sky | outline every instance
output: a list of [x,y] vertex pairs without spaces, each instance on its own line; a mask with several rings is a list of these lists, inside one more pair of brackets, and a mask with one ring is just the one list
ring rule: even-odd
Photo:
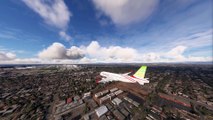
[[0,64],[66,64],[89,63],[131,63],[186,62],[213,62],[213,22],[213,0],[115,0],[27,0],[1,0],[0,5]]

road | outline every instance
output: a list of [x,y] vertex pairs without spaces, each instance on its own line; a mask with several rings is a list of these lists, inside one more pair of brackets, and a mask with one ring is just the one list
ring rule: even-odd
[[[208,109],[213,111],[213,106],[210,106],[204,103],[201,103],[191,99],[178,96],[177,96],[170,94],[168,95],[171,96],[175,98],[176,99],[190,102],[197,106],[199,105],[202,106],[206,107]],[[163,93],[162,92],[162,94],[163,94]]]
[[198,102],[194,100],[188,98],[184,98],[179,96],[171,95],[173,94],[168,95],[163,93],[159,93],[162,95],[169,96],[173,98],[174,99],[175,99],[179,100],[183,102],[183,101],[187,101],[189,103],[193,103],[194,106],[191,107],[194,107],[195,113],[196,111],[199,115],[201,120],[204,120],[204,117],[202,113],[198,110],[197,111],[197,106],[203,106],[207,108],[208,109],[213,111],[213,106],[210,106],[206,104]]

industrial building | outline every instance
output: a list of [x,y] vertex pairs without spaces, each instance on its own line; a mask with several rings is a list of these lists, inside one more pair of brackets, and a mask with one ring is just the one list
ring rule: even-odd
[[108,110],[106,106],[104,105],[101,106],[95,109],[96,114],[99,118],[100,117],[106,113],[108,112]]
[[114,88],[110,89],[110,91],[111,93],[117,91],[119,89],[117,88]]
[[112,100],[112,102],[114,105],[118,105],[123,101],[121,99],[117,98],[116,98]]
[[120,112],[116,109],[116,110],[113,111],[113,115],[119,120],[125,120],[125,116]]

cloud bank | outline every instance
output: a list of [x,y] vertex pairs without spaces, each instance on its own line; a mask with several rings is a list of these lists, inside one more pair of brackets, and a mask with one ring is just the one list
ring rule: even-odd
[[0,50],[0,61],[14,60],[16,57],[17,56],[13,53],[9,52],[1,52]]
[[52,44],[52,45],[38,53],[38,57],[42,59],[79,59],[83,57],[84,57],[84,52],[79,48],[75,46],[73,46],[70,48],[69,49],[65,48],[65,46],[63,44],[55,42],[55,43]]
[[71,46],[70,48],[66,48],[63,44],[56,42],[39,52],[37,58],[26,58],[24,59],[16,58],[14,54],[10,53],[4,53],[0,52],[0,63],[8,64],[13,63],[31,63],[62,64],[83,63],[144,63],[165,62],[208,62],[213,61],[213,57],[206,57],[186,56],[184,55],[185,51],[189,48],[186,46],[177,46],[166,52],[150,52],[144,53],[133,48],[117,46],[112,46],[104,47],[100,45],[97,41],[93,41],[89,44],[90,45],[77,47],[78,46]]
[[88,46],[84,47],[83,48],[83,49],[87,55],[88,56],[91,58],[95,58],[101,61],[110,61],[114,62],[115,61],[119,62],[119,61],[121,62],[130,61],[134,60],[137,56],[137,51],[135,49],[126,47],[114,46],[104,47],[100,46],[98,42],[96,41],[92,41]]
[[212,61],[212,57],[203,57],[189,56],[185,56],[184,54],[188,47],[179,45],[166,52],[150,52],[144,53],[133,48],[117,46],[112,46],[104,47],[100,45],[97,41],[93,41],[87,46],[79,46],[81,47],[71,46],[70,48],[66,48],[63,44],[59,43],[54,43],[47,48],[38,53],[38,55],[39,59],[44,60],[48,60],[61,63],[67,63],[65,62],[71,63],[75,62],[76,63],[98,63],[96,62],[103,63],[139,63],[166,62],[189,62],[208,61]]
[[111,19],[115,24],[120,25],[125,25],[142,21],[149,17],[158,5],[158,0],[92,0],[96,8],[96,9],[100,11]]

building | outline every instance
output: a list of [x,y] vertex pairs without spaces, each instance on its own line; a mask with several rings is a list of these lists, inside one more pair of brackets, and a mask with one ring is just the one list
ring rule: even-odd
[[73,101],[77,101],[80,100],[80,96],[76,95],[76,97],[75,95],[73,99],[75,100]]
[[99,106],[97,104],[92,98],[89,102],[88,100],[88,105],[90,109],[94,109]]
[[97,117],[95,111],[92,111],[86,114],[81,118],[84,120],[92,120],[97,119]]
[[109,93],[111,94],[107,94],[112,98],[116,97],[115,96],[115,94],[113,93]]
[[99,92],[95,94],[96,99],[97,98],[101,96],[102,95],[101,92]]
[[132,103],[134,106],[139,107],[140,104],[138,102],[134,101]]
[[105,90],[101,92],[103,94],[101,95],[105,95],[110,92],[109,91],[109,90]]
[[110,91],[111,93],[117,91],[119,89],[117,88],[114,88],[110,89]]
[[123,101],[121,99],[117,98],[116,98],[112,100],[112,102],[114,105],[118,105]]
[[86,92],[88,93],[84,93],[83,98],[83,99],[91,96],[91,92]]
[[128,97],[124,97],[124,101],[125,100],[137,107],[139,107],[140,104],[138,102],[134,101],[130,98]]
[[108,120],[106,116],[107,115],[104,115],[100,117],[99,120]]
[[111,96],[107,95],[105,96],[103,96],[103,97],[99,99],[99,103],[101,104],[109,100],[111,100]]
[[118,95],[124,92],[121,90],[117,90],[119,91],[114,92],[117,97]]
[[122,112],[124,116],[128,118],[130,114],[126,109],[122,108],[120,110],[121,114]]
[[116,109],[116,110],[113,111],[114,116],[119,120],[125,120],[125,116]]
[[108,110],[106,106],[104,105],[100,106],[99,108],[95,109],[95,111],[98,117],[100,117],[106,113],[108,112]]
[[110,103],[107,103],[106,105],[109,110],[111,110],[113,108],[111,104],[110,106]]
[[72,98],[67,98],[66,102],[67,104],[72,102]]

